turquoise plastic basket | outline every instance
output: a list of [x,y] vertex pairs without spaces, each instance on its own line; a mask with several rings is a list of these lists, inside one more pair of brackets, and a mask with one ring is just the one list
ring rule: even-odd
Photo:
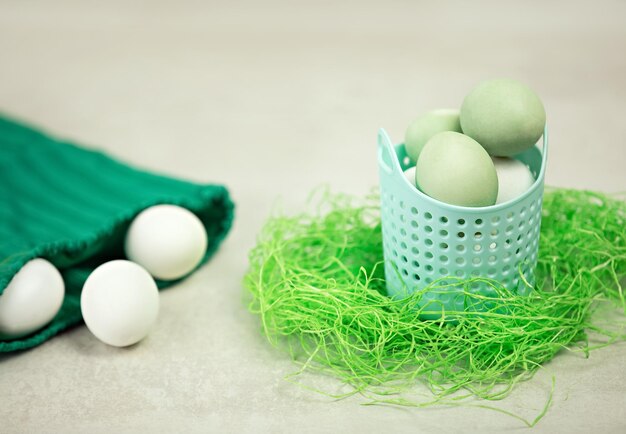
[[[522,294],[528,293],[530,289],[519,274],[520,268],[526,281],[532,286],[538,253],[545,169],[547,160],[548,139],[547,128],[544,132],[542,148],[536,146],[514,157],[529,167],[536,180],[531,188],[515,200],[487,207],[465,207],[450,205],[427,196],[410,183],[403,173],[409,166],[409,161],[403,144],[393,145],[387,133],[381,128],[378,137],[378,154],[381,200],[381,215],[387,289],[391,297],[403,297],[422,289],[435,280],[449,276],[463,278],[478,276],[498,280],[507,288]],[[443,311],[463,311],[466,306],[462,288],[450,284],[447,288],[424,292],[420,302],[421,307],[428,305],[426,316],[439,317]],[[470,290],[489,296],[494,289],[478,281],[472,283]]]

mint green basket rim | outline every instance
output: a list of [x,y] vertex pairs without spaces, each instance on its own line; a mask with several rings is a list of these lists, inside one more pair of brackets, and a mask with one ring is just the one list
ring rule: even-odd
[[[514,203],[521,201],[533,194],[539,189],[543,188],[545,174],[547,162],[548,146],[548,128],[546,124],[544,129],[540,151],[542,155],[542,161],[540,170],[532,186],[526,192],[519,196],[506,202],[489,206],[479,207],[469,207],[454,205],[442,202],[427,195],[416,188],[413,189],[418,196],[432,205],[445,210],[462,213],[474,214],[478,215],[487,212],[494,212],[503,210],[510,207]],[[401,173],[403,172],[395,147],[388,134],[384,128],[379,128],[379,138],[384,137],[385,140],[379,140],[378,153],[378,159],[380,166],[390,174],[395,170]],[[382,153],[386,151],[389,153],[391,163],[393,167],[389,167],[386,163]],[[407,185],[412,186],[404,175],[402,178]]]

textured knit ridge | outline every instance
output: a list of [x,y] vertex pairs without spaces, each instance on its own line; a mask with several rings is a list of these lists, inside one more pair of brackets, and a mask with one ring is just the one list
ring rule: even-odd
[[[233,206],[226,188],[220,185],[201,185],[142,171],[119,162],[104,154],[51,138],[31,128],[0,117],[0,294],[23,265],[35,257],[46,258],[59,268],[63,275],[66,287],[66,296],[61,310],[51,324],[32,335],[16,340],[0,342],[0,352],[14,351],[35,346],[82,320],[79,303],[82,284],[91,271],[100,264],[111,259],[124,258],[123,241],[126,230],[135,215],[147,207],[163,203],[179,205],[191,210],[201,219],[208,233],[209,243],[203,263],[211,257],[231,227],[233,215]],[[163,288],[175,282],[157,281],[159,288]]]

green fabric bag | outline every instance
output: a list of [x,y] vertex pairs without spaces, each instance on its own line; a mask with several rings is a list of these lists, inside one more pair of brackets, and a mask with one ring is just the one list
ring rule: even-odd
[[[0,294],[24,264],[35,257],[46,258],[62,272],[67,292],[62,307],[51,323],[33,334],[12,341],[0,341],[0,352],[10,352],[36,346],[65,329],[81,322],[80,295],[83,283],[94,268],[108,260],[124,258],[123,241],[128,226],[136,214],[147,207],[163,203],[179,205],[193,211],[204,223],[209,239],[208,249],[202,263],[206,262],[215,251],[231,227],[233,215],[233,206],[227,190],[221,185],[200,185],[150,173],[130,167],[99,152],[90,151],[68,143],[51,138],[33,129],[0,117]],[[158,288],[164,288],[176,282],[157,281]]]

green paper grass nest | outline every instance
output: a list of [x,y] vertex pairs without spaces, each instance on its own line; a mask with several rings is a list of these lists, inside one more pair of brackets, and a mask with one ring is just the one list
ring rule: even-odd
[[[260,317],[263,331],[271,343],[289,351],[294,360],[302,364],[300,372],[310,370],[333,374],[352,389],[348,394],[361,393],[369,402],[421,406],[441,403],[457,405],[469,397],[494,400],[506,397],[518,382],[531,378],[543,364],[565,349],[585,352],[624,338],[626,304],[622,288],[626,267],[626,201],[595,192],[555,189],[546,191],[544,198],[540,245],[535,287],[527,297],[512,293],[497,282],[481,278],[459,279],[451,283],[465,291],[466,302],[490,306],[485,312],[455,312],[455,322],[418,320],[418,302],[424,291],[447,290],[441,279],[403,301],[386,297],[378,196],[374,194],[362,199],[325,192],[315,200],[315,211],[294,216],[274,216],[267,221],[249,258],[250,268],[244,280],[252,298],[248,308]],[[402,395],[418,382],[426,384],[432,393],[432,399],[414,401]],[[606,324],[595,312],[602,304],[620,308],[620,317]],[[486,297],[467,291],[476,280],[487,281],[495,290],[496,296]],[[603,337],[599,345],[589,344],[589,333]],[[536,423],[548,409],[549,398],[540,415],[531,423],[513,414],[529,425]]]

